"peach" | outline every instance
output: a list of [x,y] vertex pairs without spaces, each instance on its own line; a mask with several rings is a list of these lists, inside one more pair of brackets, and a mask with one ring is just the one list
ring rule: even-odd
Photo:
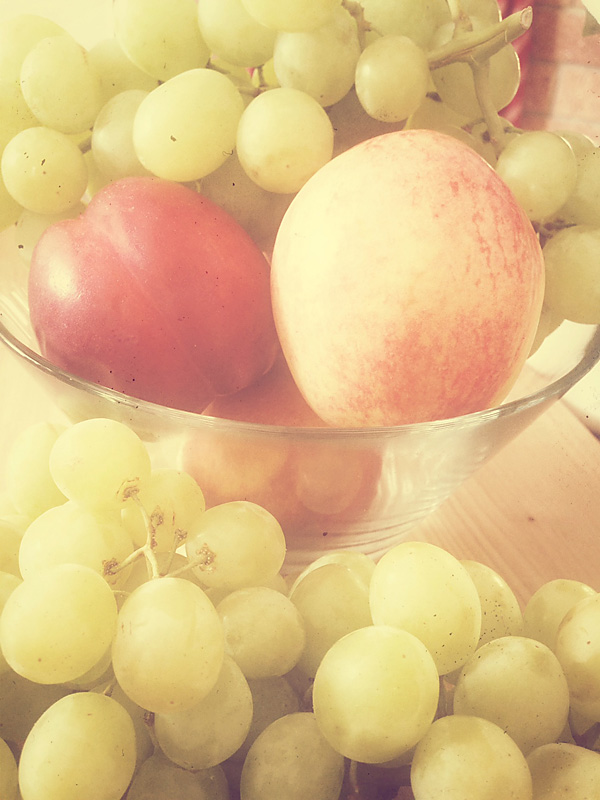
[[280,343],[297,386],[315,413],[331,426],[384,426],[441,419],[477,411],[501,402],[513,384],[530,350],[540,313],[544,288],[543,258],[536,232],[507,187],[485,160],[463,143],[436,131],[410,130],[376,136],[337,156],[310,179],[293,200],[280,225],[272,258],[271,283],[273,310]]

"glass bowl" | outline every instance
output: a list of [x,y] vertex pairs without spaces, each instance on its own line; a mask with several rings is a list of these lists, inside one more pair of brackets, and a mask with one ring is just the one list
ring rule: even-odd
[[78,378],[54,366],[39,354],[27,309],[27,265],[18,257],[11,230],[0,236],[0,341],[33,377],[49,415],[57,413],[71,422],[100,415],[120,420],[132,427],[146,441],[156,464],[187,469],[200,483],[209,506],[229,500],[247,499],[265,506],[281,521],[289,547],[286,568],[295,571],[330,549],[357,548],[376,557],[407,536],[416,524],[435,509],[471,474],[581,380],[600,360],[600,327],[563,323],[528,361],[508,399],[498,407],[450,419],[388,428],[355,429],[297,428],[251,424],[171,409],[130,397]]

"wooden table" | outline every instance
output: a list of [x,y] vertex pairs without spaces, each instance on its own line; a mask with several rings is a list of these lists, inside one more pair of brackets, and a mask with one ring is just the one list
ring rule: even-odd
[[[523,603],[543,581],[558,577],[569,577],[584,581],[600,591],[600,442],[562,402],[558,402],[474,475],[439,509],[415,530],[415,537],[428,539],[442,545],[459,557],[481,560],[501,573]],[[46,410],[41,404],[35,381],[12,356],[0,347],[0,459],[16,433],[29,422],[44,418]]]

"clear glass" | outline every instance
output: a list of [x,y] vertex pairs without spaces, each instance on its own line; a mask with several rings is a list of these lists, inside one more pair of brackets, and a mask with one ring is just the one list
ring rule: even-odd
[[133,427],[148,444],[156,463],[188,469],[200,481],[209,505],[228,500],[247,498],[265,506],[277,516],[285,530],[289,549],[287,567],[293,572],[330,548],[357,548],[376,556],[404,538],[419,521],[437,508],[463,481],[577,383],[600,359],[600,329],[596,326],[561,325],[528,362],[509,398],[499,407],[447,420],[388,428],[357,429],[289,428],[241,423],[162,407],[108,390],[60,370],[39,355],[27,308],[27,266],[5,248],[0,248],[0,341],[35,377],[35,385],[47,396],[48,408],[73,421],[100,415],[118,419]]

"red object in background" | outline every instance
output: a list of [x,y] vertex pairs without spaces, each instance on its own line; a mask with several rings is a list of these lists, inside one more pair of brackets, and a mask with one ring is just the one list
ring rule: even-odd
[[[517,126],[521,125],[521,120],[524,108],[525,83],[527,78],[527,71],[531,47],[531,28],[515,40],[513,44],[519,56],[521,67],[521,82],[516,95],[512,102],[501,112],[504,117]],[[499,0],[499,6],[504,18],[529,6],[534,6],[534,0]]]

